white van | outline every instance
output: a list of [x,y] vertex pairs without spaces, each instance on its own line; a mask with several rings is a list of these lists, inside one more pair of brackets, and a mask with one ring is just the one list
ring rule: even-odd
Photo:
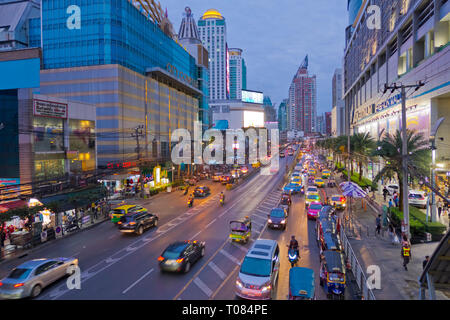
[[280,264],[280,260],[279,256],[280,252],[279,247],[276,241],[272,240],[258,239],[255,242],[248,252],[240,268],[239,274],[236,281],[236,295],[244,299],[257,300],[269,300],[275,297],[275,288],[278,279]]

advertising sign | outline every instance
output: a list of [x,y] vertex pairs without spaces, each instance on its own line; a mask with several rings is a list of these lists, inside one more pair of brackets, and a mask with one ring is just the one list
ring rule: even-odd
[[60,103],[40,100],[33,100],[33,104],[34,116],[46,117],[64,119],[68,119],[68,105]]
[[254,127],[257,128],[263,128],[264,126],[264,112],[246,111],[244,111],[244,128]]
[[242,101],[248,103],[263,104],[264,99],[264,95],[262,92],[258,92],[252,91],[242,90]]

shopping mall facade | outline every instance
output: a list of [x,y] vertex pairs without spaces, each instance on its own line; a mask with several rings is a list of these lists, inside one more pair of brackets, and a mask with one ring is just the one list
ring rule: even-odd
[[[346,106],[346,113],[350,118],[351,132],[369,132],[375,140],[381,139],[387,134],[392,134],[401,129],[401,109],[402,103],[400,90],[383,93],[385,84],[414,85],[421,81],[426,84],[416,91],[414,87],[407,91],[407,128],[422,133],[428,142],[431,130],[439,118],[446,118],[437,134],[437,152],[437,161],[442,178],[447,180],[447,174],[450,170],[450,49],[448,45],[450,38],[450,2],[443,0],[404,0],[386,1],[376,0],[371,2],[381,8],[381,29],[372,29],[367,26],[369,15],[365,14],[369,1],[364,2],[354,26],[354,31],[345,51],[344,99]],[[372,177],[380,168],[374,164],[375,170],[369,170],[368,176]]]
[[[82,119],[91,122],[95,138],[95,154],[89,157],[89,165],[82,166],[80,170],[89,172],[98,168],[116,167],[123,168],[123,163],[138,159],[136,137],[131,136],[139,125],[143,128],[140,139],[140,157],[164,164],[170,160],[170,133],[177,128],[193,129],[194,121],[208,122],[208,72],[207,59],[196,59],[175,41],[174,37],[158,26],[141,10],[127,0],[113,1],[107,0],[89,1],[75,0],[70,2],[54,0],[31,1],[10,2],[2,7],[4,15],[0,14],[0,25],[8,25],[6,12],[23,10],[21,20],[24,26],[16,25],[17,31],[11,35],[22,39],[9,48],[0,64],[0,103],[8,103],[13,113],[0,115],[0,123],[8,121],[7,116],[20,114],[23,105],[32,106],[35,95],[43,95],[54,102],[71,105],[93,106],[96,110],[94,119]],[[29,122],[20,124],[14,116],[9,121],[18,122],[16,130],[0,132],[2,139],[7,139],[10,134],[17,144],[7,152],[14,171],[3,170],[0,175],[1,179],[18,179],[22,184],[41,179],[36,173],[36,165],[30,165],[31,171],[27,176],[22,175],[23,160],[33,162],[32,153],[23,151],[19,146],[24,142],[14,136],[24,126],[30,126]],[[66,155],[63,162],[47,157],[49,161],[56,160],[66,173],[70,171],[65,164],[71,158]],[[13,81],[3,76],[9,70],[14,70]],[[64,123],[56,121],[53,129],[64,129]],[[65,146],[64,152],[72,151],[72,157],[78,150],[71,150],[70,146]],[[87,124],[79,122],[80,129]],[[22,36],[23,30],[27,31],[26,36]],[[32,50],[33,54],[23,54]],[[50,120],[44,124],[50,126]]]

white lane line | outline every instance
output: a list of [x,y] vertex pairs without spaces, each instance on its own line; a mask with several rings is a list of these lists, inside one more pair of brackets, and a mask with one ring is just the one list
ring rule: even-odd
[[224,249],[220,250],[220,254],[221,253],[236,264],[239,265],[240,265],[240,261],[230,254],[224,250],[222,250]]
[[252,225],[253,224],[257,226],[263,226],[264,224],[265,223],[261,223],[256,221],[252,221]]
[[254,214],[256,215],[251,216],[253,217],[261,219],[265,221],[267,220],[267,216],[265,217],[263,217],[259,215]]
[[213,223],[217,221],[217,218],[215,219],[208,224],[205,228],[206,229],[210,227]]
[[274,206],[267,206],[263,204],[258,207],[263,208],[264,208],[268,210],[270,210],[274,209]]
[[132,285],[122,292],[122,294],[125,294],[137,284],[141,281],[147,276],[155,270],[153,269],[150,270],[135,282]]
[[192,235],[191,239],[195,239],[203,230],[200,231],[193,236]]
[[266,215],[268,214],[266,210],[258,209],[256,209],[255,212],[259,212]]
[[209,298],[213,292],[212,291],[204,282],[197,277],[193,282],[204,292]]
[[237,248],[246,253],[248,253],[248,248],[245,247],[241,245],[233,244],[232,245],[232,246]]
[[223,280],[226,278],[226,274],[215,264],[214,263],[212,260],[208,265],[211,269],[215,271],[219,277]]

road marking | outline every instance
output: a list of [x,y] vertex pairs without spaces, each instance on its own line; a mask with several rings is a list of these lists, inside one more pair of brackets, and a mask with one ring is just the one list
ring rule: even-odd
[[130,246],[126,248],[126,251],[129,252],[135,251],[139,248],[132,247]]
[[230,254],[223,249],[221,249],[220,252],[221,253],[236,264],[239,265],[240,265],[240,261]]
[[153,268],[150,270],[135,282],[132,285],[122,292],[122,294],[124,294],[134,287],[137,284],[141,281],[147,276],[155,270]]
[[212,292],[212,290],[201,280],[197,277],[193,282],[209,297],[211,296]]
[[217,219],[214,219],[213,221],[208,224],[205,228],[206,229],[210,227]]
[[251,217],[259,218],[265,221],[267,220],[267,216],[265,217],[263,217],[259,215],[254,214],[256,215],[254,215]]
[[241,245],[239,245],[232,243],[232,246],[237,248],[246,253],[248,253],[248,248],[245,247]]
[[[259,209],[257,209],[254,211],[262,213],[266,215],[267,215],[267,211],[265,210]],[[256,215],[255,213],[254,215]]]
[[258,207],[263,208],[264,208],[268,210],[271,210],[275,208],[272,206],[267,206],[263,204]]
[[253,221],[252,220],[252,224],[256,225],[257,226],[263,226],[264,224],[259,222]]
[[195,239],[203,230],[200,231],[193,236],[192,235],[191,239]]
[[108,264],[110,264],[116,261],[117,260],[121,259],[120,258],[114,259],[110,257],[111,258],[109,258],[104,261]]
[[224,280],[226,278],[226,274],[212,261],[208,264],[209,267],[215,271],[222,280]]

